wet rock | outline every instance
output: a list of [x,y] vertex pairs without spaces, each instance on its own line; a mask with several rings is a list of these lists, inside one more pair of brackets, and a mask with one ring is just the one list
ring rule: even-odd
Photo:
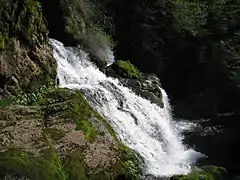
[[161,86],[159,79],[153,75],[149,75],[145,74],[147,75],[143,75],[143,79],[139,80],[135,79],[128,79],[119,77],[120,82],[125,86],[126,86],[133,90],[136,94],[141,96],[146,99],[150,100],[152,103],[156,104],[162,108],[164,107],[164,105],[162,101],[162,97]]
[[[111,66],[107,67],[105,71],[106,75],[109,76],[113,77],[118,78],[123,85],[132,89],[132,91],[146,99],[150,100],[152,104],[153,103],[156,104],[162,108],[164,107],[162,100],[161,84],[159,78],[152,74],[143,74],[138,71],[135,67],[128,62],[123,64],[114,62]],[[132,76],[130,75],[133,74]]]

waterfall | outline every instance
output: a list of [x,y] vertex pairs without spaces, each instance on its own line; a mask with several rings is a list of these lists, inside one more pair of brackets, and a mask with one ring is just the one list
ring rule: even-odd
[[[161,108],[147,100],[135,94],[129,88],[122,86],[118,79],[108,77],[97,68],[89,59],[87,53],[82,50],[75,48],[66,47],[61,43],[55,40],[51,40],[54,52],[53,54],[58,64],[57,73],[59,79],[60,87],[64,87],[72,89],[79,89],[84,93],[85,97],[93,107],[97,109],[101,115],[105,117],[113,127],[117,133],[121,141],[129,147],[135,150],[144,158],[146,166],[146,174],[150,174],[159,177],[170,176],[176,174],[185,174],[191,172],[191,164],[195,162],[201,155],[201,154],[185,147],[182,142],[182,138],[177,128],[174,128],[172,120],[171,111],[167,95],[163,89],[162,89],[164,108]],[[137,124],[135,122],[137,118]]]

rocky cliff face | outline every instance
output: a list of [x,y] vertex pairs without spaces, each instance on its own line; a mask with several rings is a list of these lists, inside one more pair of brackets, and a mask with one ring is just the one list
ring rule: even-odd
[[[80,92],[57,88],[53,85],[56,75],[56,63],[52,55],[52,50],[48,43],[48,30],[45,19],[42,13],[42,6],[39,2],[32,0],[14,0],[12,1],[4,0],[0,2],[0,123],[0,179],[9,179],[58,180],[117,179],[139,179],[141,172],[141,159],[131,150],[126,147],[120,142],[111,126],[89,105]],[[82,30],[75,33],[71,25],[75,25],[78,29],[80,24],[75,24],[75,20],[78,20],[80,11],[75,14],[71,14],[68,8],[73,6],[67,6],[64,16],[57,17],[60,18],[68,17],[64,26],[71,35],[79,37],[85,34],[83,21],[80,18]],[[76,19],[71,15],[78,15]],[[89,41],[89,36],[84,37]],[[77,5],[73,7],[79,10]],[[51,20],[50,24],[53,25]],[[55,6],[49,6],[55,8]]]
[[98,67],[102,68],[107,64],[106,59],[109,52],[109,47],[113,44],[110,36],[105,33],[103,29],[105,24],[109,20],[102,14],[101,10],[96,1],[89,1],[83,0],[79,1],[67,0],[54,0],[50,1],[46,0],[41,0],[43,8],[43,12],[48,22],[48,27],[50,31],[50,36],[62,42],[68,46],[74,46],[78,45],[90,54],[92,61],[98,65]]
[[52,55],[52,50],[49,45],[40,45],[33,48],[35,49],[31,49],[22,44],[20,40],[12,39],[11,44],[6,50],[0,52],[0,78],[1,82],[0,91],[0,99],[8,96],[14,94],[16,94],[18,90],[30,90],[40,86],[44,84],[48,84],[50,82],[55,78],[56,74],[56,63]]
[[48,43],[48,32],[44,18],[41,12],[41,6],[38,2],[31,0],[10,1],[4,0],[0,2],[0,52],[0,78],[1,82],[0,89],[0,99],[1,99],[12,94],[16,94],[18,90],[34,89],[35,88],[48,83],[56,76],[56,63],[52,56],[51,49]]

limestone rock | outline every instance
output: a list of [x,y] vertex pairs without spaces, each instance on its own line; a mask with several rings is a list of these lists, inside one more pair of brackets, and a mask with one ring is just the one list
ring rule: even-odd
[[[89,105],[80,92],[53,87],[38,95],[34,100],[30,100],[24,105],[16,103],[21,101],[13,101],[12,104],[5,106],[0,106],[0,158],[2,153],[6,153],[13,147],[25,152],[32,154],[37,157],[41,157],[43,152],[53,148],[57,155],[61,158],[62,162],[74,153],[79,155],[73,159],[71,163],[80,163],[84,168],[84,172],[78,169],[79,173],[91,177],[100,177],[104,179],[108,177],[116,178],[117,176],[125,173],[127,167],[123,167],[122,164],[125,161],[129,161],[128,155],[130,151],[126,149],[122,151],[123,146],[117,138],[114,131],[104,118],[103,118]],[[1,160],[0,167],[5,163],[9,163],[7,158],[6,162]],[[71,164],[71,166],[78,166],[78,164]],[[2,174],[8,178],[9,174]],[[2,175],[0,170],[0,180]],[[133,158],[130,154],[129,158]],[[7,167],[10,169],[13,167]]]
[[56,62],[52,55],[52,48],[48,45],[44,45],[36,46],[35,49],[30,49],[21,44],[19,40],[14,39],[11,46],[7,49],[3,51],[0,51],[0,78],[1,82],[0,89],[0,99],[10,94],[14,94],[17,90],[24,89],[33,89],[42,85],[48,83],[55,78],[56,74]]

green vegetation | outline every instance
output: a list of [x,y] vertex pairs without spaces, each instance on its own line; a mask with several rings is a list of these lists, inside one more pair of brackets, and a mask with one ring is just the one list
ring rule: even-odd
[[[110,124],[103,118],[99,115],[97,111],[94,112],[95,116],[96,117],[104,123],[104,125],[108,131],[118,144],[120,146],[118,146],[121,162],[121,166],[119,167],[118,166],[115,168],[119,169],[123,169],[122,170],[128,179],[133,180],[138,180],[142,174],[142,167],[143,161],[139,155],[131,149],[125,146],[118,138],[115,131],[114,130]],[[122,168],[120,168],[121,167],[122,165]]]
[[94,112],[94,116],[103,123],[105,127],[108,131],[112,137],[113,137],[116,142],[121,143],[117,136],[116,132],[115,131],[112,126],[108,123],[106,119],[104,119],[96,110]]
[[43,15],[42,14],[41,6],[39,2],[34,0],[13,0],[15,1],[2,0],[0,3],[0,49],[4,49],[8,43],[9,38],[15,37],[21,40],[21,42],[30,45],[46,43],[48,39],[48,32]]
[[[32,154],[23,151],[19,149],[10,149],[5,152],[0,152],[0,179],[10,174],[11,176],[16,177],[21,177],[28,178],[34,180],[43,180],[41,179],[50,180],[95,180],[100,179],[104,180],[109,179],[115,179],[110,173],[112,172],[105,172],[102,174],[94,175],[90,176],[87,174],[87,170],[84,164],[83,165],[84,160],[84,156],[82,151],[78,150],[71,152],[68,156],[61,160],[55,152],[51,149],[42,152],[40,156],[35,156]],[[131,168],[132,174],[129,174],[125,177],[130,180],[136,180],[140,178],[135,171],[136,168],[130,165],[131,161],[126,161],[130,164],[126,164],[127,168]],[[118,173],[122,173],[117,169],[114,170]],[[118,165],[114,168],[120,168]]]
[[79,151],[75,151],[70,154],[66,158],[64,161],[64,166],[68,175],[68,179],[71,180],[88,180],[88,178],[85,171],[83,163],[83,158],[84,158],[83,154]]
[[115,71],[115,73],[121,76],[129,78],[140,79],[142,78],[142,74],[140,72],[134,65],[129,62],[131,61],[126,61],[118,60],[114,62],[111,68]]
[[77,130],[83,130],[85,134],[87,140],[89,141],[93,141],[96,137],[99,134],[101,134],[97,131],[96,131],[90,122],[82,119],[82,120],[77,121]]
[[8,106],[14,104],[29,106],[30,105],[43,105],[45,100],[48,100],[44,98],[44,96],[45,92],[47,94],[57,89],[53,83],[49,83],[51,84],[41,86],[40,88],[35,89],[28,92],[20,90],[18,92],[17,91],[15,96],[12,96],[7,99],[4,99],[0,101],[0,106],[5,107],[3,106]]
[[[88,141],[93,141],[97,135],[101,133],[94,129],[93,125],[88,121],[92,116],[93,110],[89,104],[84,98],[80,92],[71,92],[70,90],[58,88],[52,85],[48,86],[44,86],[30,93],[23,92],[19,93],[16,97],[12,97],[11,100],[13,104],[28,105],[26,106],[38,105],[43,106],[45,113],[49,115],[54,114],[58,112],[63,111],[66,118],[70,118],[75,121],[76,125],[77,125],[76,130],[83,130]],[[58,132],[54,130],[49,133],[53,135],[55,134],[58,137],[63,135],[62,132]],[[70,101],[66,105],[65,101]],[[5,100],[1,103],[9,101]]]
[[45,134],[49,136],[50,139],[56,141],[62,138],[63,136],[64,138],[65,132],[64,131],[56,128],[48,128],[48,127],[43,130],[45,130]]
[[[42,71],[37,76],[30,79],[31,85],[28,86],[21,82],[9,82],[10,88],[14,89],[11,83],[19,85],[11,94],[9,98],[0,101],[0,107],[2,111],[1,118],[9,120],[14,119],[11,110],[8,112],[7,108],[10,107],[30,112],[29,119],[35,118],[31,113],[37,113],[36,117],[39,118],[39,123],[43,125],[43,132],[46,139],[54,145],[64,136],[66,132],[51,126],[51,122],[47,122],[49,117],[59,118],[66,123],[76,123],[76,130],[82,130],[85,135],[88,144],[96,142],[98,136],[104,136],[106,132],[99,132],[95,123],[102,123],[116,141],[117,147],[112,151],[116,151],[120,158],[112,167],[105,171],[98,174],[90,175],[84,162],[84,152],[82,148],[70,153],[67,157],[59,157],[52,149],[36,154],[32,154],[19,149],[10,149],[5,152],[0,152],[0,179],[9,174],[15,177],[23,177],[35,180],[45,179],[50,180],[56,179],[61,180],[75,179],[84,180],[114,179],[120,174],[125,174],[130,179],[139,179],[141,172],[141,162],[137,155],[121,143],[111,125],[94,110],[84,98],[80,92],[57,88],[53,83],[39,87],[41,85],[40,81],[46,78],[50,72],[51,61],[46,60],[39,56],[38,48],[43,46],[39,46],[48,42],[48,29],[54,38],[63,37],[65,43],[74,44],[77,42],[90,51],[95,56],[94,52],[100,52],[98,47],[106,47],[114,45],[113,41],[110,36],[105,31],[106,26],[111,20],[106,17],[102,12],[102,8],[99,3],[92,1],[56,1],[16,0],[11,1],[5,0],[0,1],[0,51],[1,55],[7,54],[16,56],[15,52],[23,55],[22,64],[28,72],[28,64],[24,64],[24,58],[30,58]],[[140,77],[139,72],[130,64],[127,68],[133,78]],[[55,32],[53,26],[59,27],[59,23],[62,28],[55,28],[60,32],[60,36],[55,36]],[[10,78],[15,71],[8,76],[3,76],[4,84]],[[20,40],[20,47],[14,45],[15,39]],[[25,118],[25,113],[19,112],[19,118]],[[49,2],[50,6],[50,14],[46,9]],[[15,62],[11,60],[10,64],[15,68]],[[15,51],[11,48],[20,48]],[[56,22],[52,23],[51,18]],[[5,61],[8,62],[8,55]],[[94,122],[90,121],[94,117]],[[46,145],[41,145],[42,149]],[[44,15],[48,21],[47,24]]]
[[[143,72],[155,73],[159,76],[174,104],[182,102],[187,102],[191,108],[188,113],[183,115],[182,106],[174,108],[176,110],[175,114],[180,116],[209,117],[215,117],[219,114],[222,114],[234,111],[234,113],[239,114],[237,106],[240,96],[239,89],[240,85],[239,77],[240,67],[239,38],[240,22],[239,13],[240,2],[233,0],[204,0],[200,1],[186,0],[157,0],[152,3],[147,1],[135,0],[130,3],[126,0],[119,2],[111,0],[100,1],[108,10],[106,14],[113,14],[116,31],[114,35],[115,39],[118,43],[115,48],[116,52],[116,58],[124,59],[128,59]],[[226,104],[226,100],[231,102]]]
[[5,100],[0,100],[0,107],[4,107],[8,106],[12,104],[12,100],[10,99],[3,99]]
[[142,165],[143,161],[137,153],[130,149],[125,146],[126,145],[121,144],[119,147],[120,151],[121,160],[123,167],[123,168],[126,173],[126,175],[127,179],[136,180],[140,179],[140,177],[142,173]]
[[174,176],[170,179],[173,180],[224,180],[227,173],[225,169],[221,167],[213,166],[206,166],[202,167],[202,170],[198,170],[195,172],[188,174],[190,175],[184,175]]
[[32,155],[18,149],[11,149],[6,152],[1,152],[0,155],[0,177],[2,178],[5,176],[10,174],[16,177],[23,177],[36,180],[43,180],[41,179],[50,180],[66,180],[66,176],[62,166],[61,160],[59,158],[54,152],[53,150],[49,150],[43,153],[44,154],[40,157],[35,157]]
[[0,32],[0,50],[2,50],[6,49],[6,45],[9,40],[7,35]]
[[227,172],[225,168],[216,166],[205,166],[201,167],[203,170],[205,172],[212,175],[216,180],[224,180],[226,175],[227,175]]
[[[16,96],[10,98],[10,103],[4,103],[9,101],[7,100],[1,101],[5,108],[9,105],[21,105],[28,106],[32,108],[35,107],[39,109],[39,114],[42,114],[46,118],[49,116],[55,117],[60,115],[66,123],[71,122],[76,123],[76,130],[81,130],[84,132],[86,140],[90,143],[94,142],[97,136],[104,136],[106,132],[101,132],[95,128],[91,122],[91,118],[94,118],[95,123],[102,123],[117,143],[117,148],[116,150],[120,158],[111,168],[106,171],[95,174],[89,175],[85,164],[84,163],[84,151],[80,149],[70,153],[63,161],[58,161],[57,159],[51,160],[51,157],[47,157],[51,162],[45,161],[45,157],[36,157],[32,158],[33,155],[20,151],[14,151],[14,156],[12,151],[8,151],[3,154],[4,160],[0,162],[8,162],[12,160],[10,157],[17,161],[2,165],[8,167],[8,169],[2,169],[2,176],[5,176],[9,172],[16,176],[27,177],[36,177],[37,180],[42,178],[49,179],[64,179],[68,180],[77,179],[82,180],[86,179],[93,180],[101,178],[102,179],[113,179],[121,174],[125,175],[127,179],[134,180],[140,179],[142,165],[142,161],[136,153],[121,143],[118,138],[114,130],[106,120],[100,116],[98,112],[91,107],[80,92],[71,90],[58,88],[52,85],[48,86],[44,86],[31,92],[21,92]],[[66,134],[64,131],[54,127],[45,126],[44,132],[48,142],[54,144]],[[46,167],[50,170],[45,171],[44,167],[46,162],[52,168]],[[36,166],[33,162],[40,162]],[[50,155],[51,156],[53,151],[49,151]],[[38,168],[39,172],[36,170],[34,168]],[[42,174],[38,175],[41,170]],[[5,155],[9,153],[12,155]]]

